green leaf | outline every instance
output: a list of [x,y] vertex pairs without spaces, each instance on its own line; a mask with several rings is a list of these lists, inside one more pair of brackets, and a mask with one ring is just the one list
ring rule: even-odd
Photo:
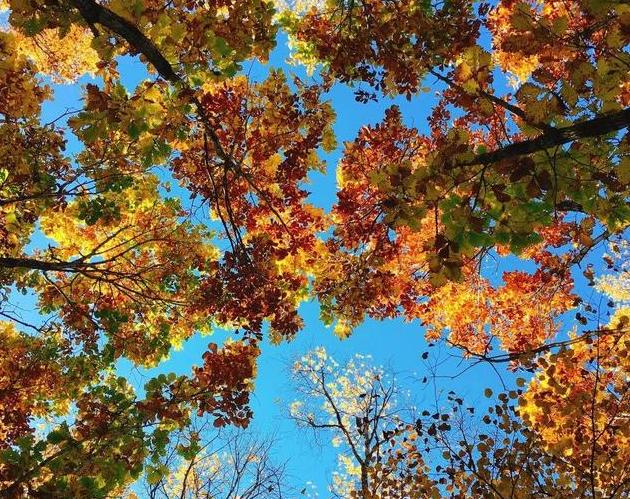
[[231,50],[230,46],[228,44],[224,38],[220,37],[216,37],[214,41],[214,48],[218,54],[222,57],[225,57],[230,54]]

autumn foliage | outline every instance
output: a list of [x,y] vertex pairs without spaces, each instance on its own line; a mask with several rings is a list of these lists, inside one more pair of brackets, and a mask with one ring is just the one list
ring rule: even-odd
[[[403,318],[424,329],[428,343],[445,343],[468,362],[487,362],[525,373],[529,380],[499,403],[490,424],[512,444],[475,446],[451,442],[446,425],[429,433],[447,462],[434,480],[423,431],[415,423],[391,417],[378,431],[391,432],[391,445],[378,464],[361,455],[359,482],[338,483],[339,495],[362,497],[496,496],[621,497],[630,492],[628,246],[630,159],[629,4],[611,0],[500,0],[496,2],[400,0],[242,1],[0,0],[0,96],[0,496],[101,497],[118,494],[148,470],[157,484],[169,473],[153,465],[165,457],[172,434],[207,416],[215,427],[248,425],[261,341],[290,342],[303,327],[299,304],[311,298],[319,303],[322,322],[343,339],[366,319]],[[338,146],[333,127],[337,117],[327,94],[340,85],[349,86],[360,104],[396,96],[430,101],[427,126],[411,127],[401,106],[390,106],[379,123],[362,126],[354,139]],[[221,329],[233,332],[200,352],[190,373],[156,375],[140,390],[118,372],[121,361],[145,368],[158,366],[196,334]],[[271,69],[264,80],[251,79],[242,71],[245,61],[267,62],[277,41],[287,38],[293,62],[317,76],[303,80],[282,69]],[[311,173],[335,167],[326,162],[331,151],[339,151],[335,205],[327,212],[311,202]],[[42,110],[55,101],[54,85],[76,85],[86,74],[95,77],[83,87],[82,107],[47,122]],[[136,86],[124,83],[129,59],[143,66],[143,79]],[[25,318],[15,306],[22,293],[38,310]],[[539,469],[519,483],[506,479],[517,469]],[[498,276],[487,273],[488,262],[497,262]],[[381,482],[379,496],[367,484]]]

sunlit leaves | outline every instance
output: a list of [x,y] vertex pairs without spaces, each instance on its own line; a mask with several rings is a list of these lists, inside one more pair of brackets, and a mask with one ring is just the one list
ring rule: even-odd
[[13,119],[36,116],[39,112],[42,101],[50,96],[50,88],[39,84],[35,76],[36,69],[23,54],[18,51],[18,45],[19,41],[14,33],[2,31],[0,35],[0,82],[3,90],[0,94],[0,108],[3,114]]
[[388,93],[400,93],[409,96],[418,91],[423,77],[434,64],[453,59],[465,48],[474,44],[480,23],[474,19],[472,3],[467,0],[459,0],[436,7],[428,3],[414,1],[390,2],[385,1],[365,2],[345,2],[327,1],[297,16],[294,10],[282,13],[281,24],[288,32],[294,52],[292,56],[294,60],[313,68],[321,62],[326,73],[343,81],[364,81],[376,89]]
[[92,47],[92,35],[89,30],[72,24],[65,33],[58,29],[46,29],[32,36],[22,34],[18,31],[14,33],[19,44],[18,52],[35,65],[39,73],[50,75],[55,82],[71,82],[86,74],[94,75],[98,69],[97,64],[99,60],[98,56]]

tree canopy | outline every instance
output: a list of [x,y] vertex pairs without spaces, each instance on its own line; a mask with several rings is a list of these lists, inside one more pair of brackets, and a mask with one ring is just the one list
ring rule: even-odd
[[[157,484],[169,473],[158,465],[172,446],[170,435],[205,417],[217,427],[247,427],[253,415],[250,403],[263,336],[275,343],[291,341],[303,327],[299,304],[316,299],[324,323],[343,339],[366,319],[403,318],[425,327],[427,342],[443,342],[469,359],[526,372],[527,385],[515,395],[519,407],[495,423],[526,447],[511,446],[513,461],[542,469],[519,494],[558,490],[558,495],[620,496],[630,491],[628,362],[630,358],[628,250],[630,159],[630,4],[613,0],[500,0],[490,3],[467,0],[304,0],[296,5],[268,0],[0,0],[4,25],[0,37],[0,492],[5,496],[100,497],[118,493],[150,469]],[[338,146],[332,126],[337,118],[328,94],[339,85],[349,86],[360,103],[401,95],[409,99],[437,92],[425,132],[407,125],[398,106],[389,107],[380,123],[363,126],[354,140]],[[196,333],[220,328],[236,332],[230,340],[211,343],[188,374],[163,374],[151,379],[140,393],[116,368],[121,358],[142,367],[156,366]],[[247,60],[267,61],[278,40],[287,38],[293,63],[307,67],[317,78],[300,79],[285,68],[271,70],[264,81],[252,81],[242,69]],[[54,98],[51,83],[73,84],[87,74],[95,78],[84,86],[83,106],[46,123],[41,108]],[[330,211],[318,207],[309,196],[309,174],[337,166],[336,202]],[[483,484],[450,482],[454,495],[499,494],[502,486],[482,470]],[[526,265],[492,280],[483,271],[487,260],[516,257]],[[136,86],[124,85],[123,56],[143,63],[147,77]],[[35,299],[40,317],[24,319],[11,306],[21,292]],[[574,284],[584,277],[605,298],[594,304]],[[484,443],[480,470],[502,466]],[[424,475],[412,483],[442,493],[447,482],[426,482]],[[327,152],[342,151],[338,165],[326,164]],[[396,422],[395,439],[410,429]],[[584,264],[594,254],[600,264]],[[180,185],[169,195],[170,180]]]

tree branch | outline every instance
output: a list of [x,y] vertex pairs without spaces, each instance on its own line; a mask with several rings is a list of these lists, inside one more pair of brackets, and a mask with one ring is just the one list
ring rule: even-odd
[[495,163],[504,159],[530,154],[566,144],[580,139],[604,135],[630,126],[630,107],[617,112],[601,115],[589,120],[580,122],[568,127],[554,129],[546,132],[536,138],[514,143],[496,150],[478,155],[470,161],[462,163],[457,163],[457,166],[470,166]]
[[[531,122],[524,111],[520,108],[486,91],[479,89],[475,93],[483,98],[485,98],[491,102],[500,106],[522,119],[526,123],[541,130],[548,131],[556,130],[551,126],[543,123],[535,123]],[[451,79],[432,69],[428,72],[441,81],[463,94],[470,95],[475,95],[467,91],[460,85]]]
[[70,4],[77,8],[82,16],[89,25],[99,24],[107,28],[120,36],[130,43],[137,51],[143,54],[163,78],[174,83],[182,81],[181,77],[177,74],[172,66],[161,53],[154,43],[143,34],[137,27],[127,20],[107,8],[100,5],[93,0],[69,0]]
[[100,24],[127,41],[130,46],[145,57],[165,80],[181,86],[188,97],[190,103],[194,105],[205,130],[213,145],[217,155],[223,162],[224,166],[244,178],[261,199],[265,202],[284,227],[288,229],[285,223],[268,198],[267,194],[257,187],[251,176],[241,168],[239,161],[235,160],[224,148],[202,104],[186,80],[179,75],[153,42],[140,31],[134,24],[108,9],[92,0],[68,0],[72,6],[78,9],[81,15],[89,25]]
[[23,268],[46,271],[70,271],[94,266],[94,264],[85,262],[81,260],[69,261],[58,261],[60,262],[39,260],[31,258],[9,257],[0,257],[0,268]]

